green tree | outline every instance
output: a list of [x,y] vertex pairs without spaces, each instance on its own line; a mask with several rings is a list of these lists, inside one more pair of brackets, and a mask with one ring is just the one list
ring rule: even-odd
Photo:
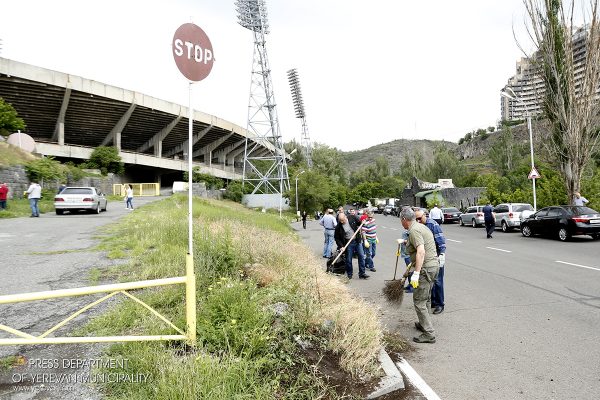
[[[216,190],[223,188],[224,184],[223,179],[214,176],[209,174],[205,174],[200,172],[200,167],[194,167],[192,173],[192,182],[197,183],[204,182],[207,189]],[[188,171],[184,171],[183,176],[183,181],[188,181],[189,179],[188,175]]]
[[40,182],[62,180],[65,176],[65,170],[59,162],[50,157],[46,157],[29,162],[25,166],[27,175],[30,180]]
[[91,168],[99,168],[103,176],[108,174],[106,173],[123,174],[124,170],[124,165],[120,156],[117,148],[110,146],[99,146],[94,149],[87,164]]
[[26,125],[23,119],[19,117],[16,111],[13,106],[9,103],[5,102],[3,98],[0,97],[0,135],[6,136],[19,130],[25,130]]
[[526,154],[526,150],[523,145],[516,142],[512,129],[509,127],[503,127],[501,134],[498,136],[498,140],[492,146],[488,154],[495,167],[502,175],[506,175],[514,169],[519,164],[524,161],[524,155]]

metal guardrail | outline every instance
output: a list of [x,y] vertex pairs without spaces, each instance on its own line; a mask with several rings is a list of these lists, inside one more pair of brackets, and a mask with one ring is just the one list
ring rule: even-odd
[[[160,196],[160,184],[156,183],[131,183],[133,190],[133,194],[138,197],[149,196]],[[123,184],[113,184],[113,195],[121,196],[125,196],[127,188],[130,183],[125,183]]]
[[[0,296],[0,304],[6,304],[86,295],[100,293],[108,293],[107,295],[83,307],[58,323],[40,335],[35,336],[8,326],[0,324],[0,330],[7,332],[18,338],[0,338],[0,345],[49,344],[84,343],[147,341],[178,340],[185,340],[194,347],[196,341],[196,283],[192,255],[186,254],[186,276],[178,277],[87,287],[7,295]],[[86,311],[118,294],[121,294],[141,305],[179,334],[170,335],[114,336],[88,337],[47,337],[52,333]],[[136,289],[170,285],[185,284],[186,288],[186,325],[187,333],[180,329],[158,312],[128,291]]]

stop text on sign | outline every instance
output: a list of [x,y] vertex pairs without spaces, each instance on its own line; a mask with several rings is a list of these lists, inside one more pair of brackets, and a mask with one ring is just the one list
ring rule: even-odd
[[212,50],[207,49],[203,49],[200,45],[196,44],[186,41],[184,42],[180,39],[175,39],[174,45],[175,49],[174,51],[176,56],[184,56],[184,45],[187,49],[187,58],[190,59],[193,57],[196,62],[203,62],[205,64],[212,60]]
[[211,42],[205,32],[199,27],[191,23],[187,23],[180,26],[175,32],[172,43],[172,49],[174,58],[177,66],[181,73],[188,79],[192,81],[199,81],[207,77],[212,69],[214,61],[214,55]]

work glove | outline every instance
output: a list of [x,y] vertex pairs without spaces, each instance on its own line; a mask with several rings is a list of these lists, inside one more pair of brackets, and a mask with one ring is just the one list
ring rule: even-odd
[[369,248],[370,246],[370,244],[368,240],[364,240],[364,246],[365,248]]
[[416,271],[414,271],[411,277],[410,281],[410,285],[414,288],[416,289],[417,288],[419,284],[419,280],[420,272]]
[[379,244],[379,240],[377,237],[375,242],[377,243],[375,244]]
[[406,241],[405,240],[401,238],[399,238],[398,240],[397,238],[397,243],[401,245],[402,244]]
[[441,268],[445,266],[445,255],[446,254],[442,253],[438,256],[438,259],[440,267]]

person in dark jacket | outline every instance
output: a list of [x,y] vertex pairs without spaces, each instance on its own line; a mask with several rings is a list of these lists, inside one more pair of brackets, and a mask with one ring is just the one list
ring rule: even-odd
[[483,207],[482,211],[484,215],[484,221],[488,240],[489,238],[490,240],[495,229],[495,215],[494,210],[491,204],[489,203],[484,207]]
[[334,239],[339,249],[343,248],[347,243],[346,252],[346,272],[349,279],[352,279],[353,273],[353,269],[352,262],[354,253],[358,253],[359,279],[367,279],[370,277],[365,272],[365,263],[361,235],[357,233],[349,244],[348,243],[356,231],[361,229],[361,224],[357,217],[354,215],[347,216],[343,213],[338,216],[338,222],[334,234]]
[[301,215],[302,220],[303,228],[306,229],[307,217],[307,212],[305,211],[303,211]]

